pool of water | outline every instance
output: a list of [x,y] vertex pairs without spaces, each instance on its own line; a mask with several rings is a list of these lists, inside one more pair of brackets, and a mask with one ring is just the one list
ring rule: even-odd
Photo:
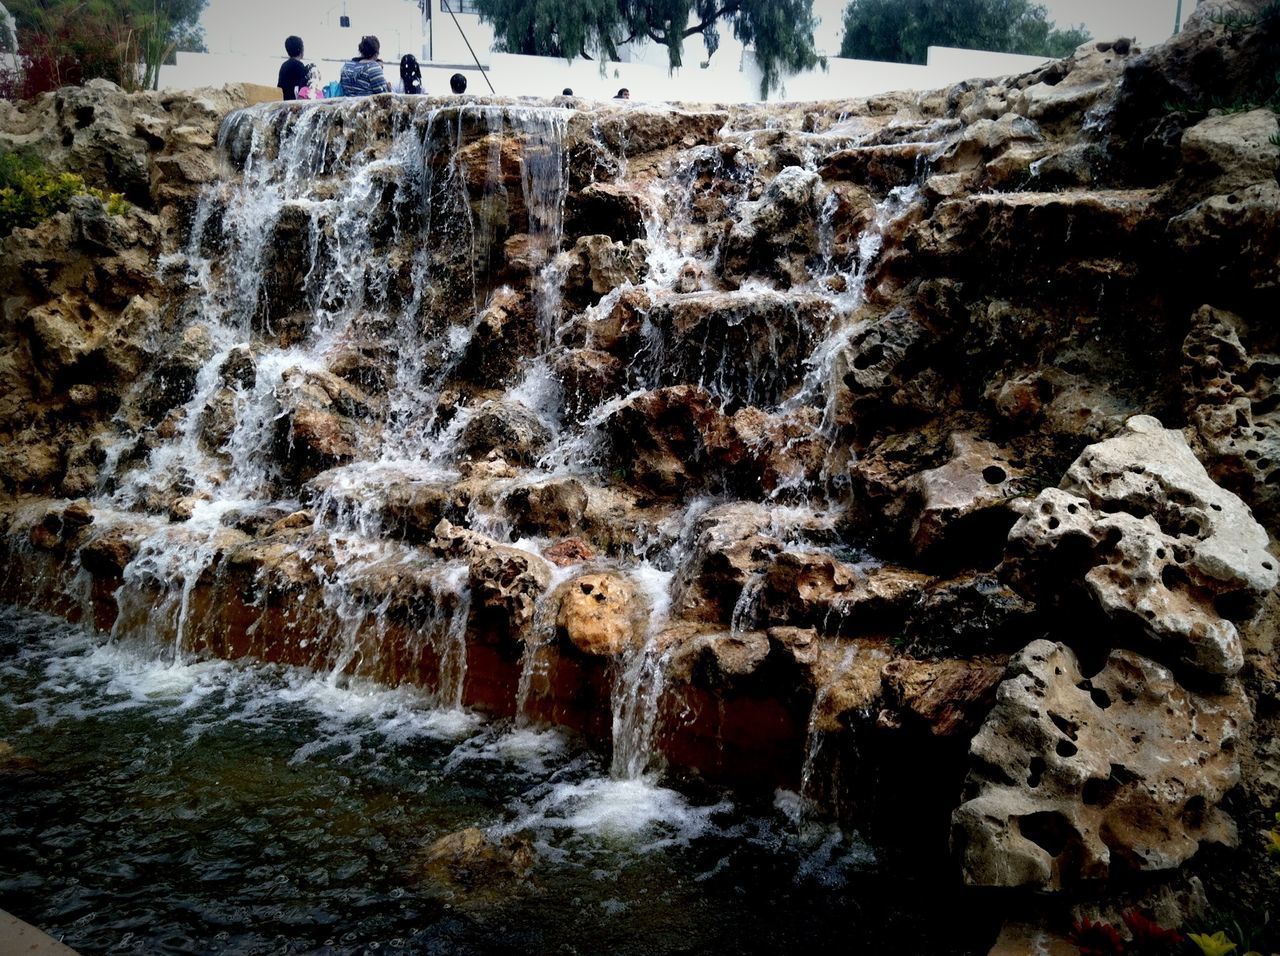
[[[755,802],[684,783],[678,790],[655,779],[610,780],[604,758],[555,730],[519,729],[469,713],[434,709],[413,691],[337,683],[301,670],[216,661],[171,665],[153,647],[112,645],[104,637],[29,611],[0,609],[0,906],[85,953],[691,953],[870,952],[964,954],[985,952],[996,929],[950,889],[947,875],[886,879],[866,845],[841,830],[801,823],[794,794]],[[533,853],[532,871],[460,881],[426,865],[424,851],[434,840],[468,826],[527,841]]]

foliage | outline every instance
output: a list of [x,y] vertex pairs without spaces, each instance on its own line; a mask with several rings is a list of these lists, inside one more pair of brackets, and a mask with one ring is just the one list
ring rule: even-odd
[[22,72],[21,82],[8,84],[5,95],[30,97],[65,84],[80,84],[91,78],[106,78],[129,90],[157,87],[160,64],[170,61],[177,49],[203,49],[198,19],[208,0],[9,0],[9,12],[16,22]]
[[813,32],[816,25],[811,0],[476,0],[481,19],[494,24],[497,45],[505,51],[520,54],[617,60],[619,46],[635,40],[647,40],[666,46],[671,69],[682,66],[684,39],[701,35],[709,57],[719,48],[721,24],[728,26],[743,44],[753,44],[762,73],[762,97],[779,87],[783,73],[809,69],[822,62],[814,47]]
[[14,151],[0,151],[0,236],[8,235],[14,228],[29,228],[68,208],[72,198],[81,195],[90,195],[102,201],[110,214],[119,215],[127,208],[122,195],[108,193],[87,185],[81,176],[69,173],[59,173],[49,170],[40,159],[31,153]]
[[1083,26],[1059,29],[1048,19],[1046,7],[1027,0],[852,0],[844,11],[844,32],[840,55],[844,57],[922,64],[926,63],[928,46],[935,45],[1054,57],[1064,57],[1090,38]]

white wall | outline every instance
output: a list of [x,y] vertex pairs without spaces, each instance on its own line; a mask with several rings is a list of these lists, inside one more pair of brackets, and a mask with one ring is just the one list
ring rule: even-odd
[[[760,69],[749,51],[733,60],[717,55],[706,70],[696,65],[676,71],[643,63],[608,63],[603,77],[598,62],[577,60],[570,64],[561,59],[492,53],[485,74],[461,60],[433,67],[423,63],[424,88],[430,93],[447,93],[449,76],[457,70],[468,77],[468,93],[488,95],[487,75],[497,94],[508,96],[554,96],[568,86],[580,97],[610,99],[621,86],[629,87],[633,100],[736,103],[759,100]],[[769,99],[803,101],[860,97],[898,90],[926,90],[944,87],[965,79],[993,77],[1026,72],[1046,62],[1040,58],[931,47],[927,66],[832,58],[827,71],[816,70],[785,78],[783,89]],[[237,81],[273,85],[283,56],[181,53],[175,65],[161,69],[161,88],[188,89]],[[326,81],[338,78],[342,61],[313,58],[308,49],[308,59],[315,59]],[[383,44],[388,77],[394,82],[398,77],[397,58]]]

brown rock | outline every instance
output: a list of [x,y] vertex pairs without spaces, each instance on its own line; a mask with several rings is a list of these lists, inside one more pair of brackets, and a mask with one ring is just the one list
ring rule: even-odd
[[637,645],[644,637],[643,621],[644,609],[631,584],[623,576],[613,573],[596,573],[579,576],[567,582],[563,589],[556,621],[557,628],[577,649],[589,655],[615,657]]

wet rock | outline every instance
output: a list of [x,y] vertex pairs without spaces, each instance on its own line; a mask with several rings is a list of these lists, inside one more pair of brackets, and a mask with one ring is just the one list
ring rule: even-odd
[[534,554],[501,544],[483,535],[442,520],[429,547],[437,556],[468,561],[468,583],[472,597],[471,609],[475,628],[479,633],[506,640],[515,639],[532,623],[538,598],[550,587],[551,569],[546,562]]
[[514,530],[519,534],[536,534],[554,537],[561,537],[581,530],[585,526],[589,500],[587,489],[580,480],[570,478],[549,480],[515,488],[503,498],[503,510],[511,516]]
[[778,282],[782,289],[802,284],[808,279],[807,261],[817,253],[818,174],[794,165],[782,170],[770,183],[759,200],[739,205],[739,219],[729,230],[725,238],[722,272],[726,280],[736,286],[751,276],[763,276]]
[[213,355],[212,335],[205,325],[196,324],[186,328],[173,346],[166,351],[154,369],[141,401],[141,409],[153,422],[158,421],[168,410],[188,401],[194,392],[197,374]]
[[578,538],[566,538],[542,550],[542,556],[557,567],[563,568],[594,560],[597,555],[587,543]]
[[968,572],[953,578],[931,582],[918,592],[915,602],[908,612],[902,631],[906,650],[917,656],[984,653],[994,651],[1011,651],[1022,644],[1027,634],[1036,631],[1038,610],[1036,604],[1020,595],[991,572]]
[[944,174],[975,171],[1012,148],[1043,142],[1044,137],[1037,123],[1024,116],[1007,114],[997,119],[980,119],[967,126],[935,161],[933,167],[937,173]]
[[673,605],[683,617],[699,620],[728,622],[745,586],[752,577],[759,574],[782,546],[779,535],[774,534],[773,517],[765,506],[741,502],[714,506],[698,517],[690,531],[691,553],[681,563],[672,584]]
[[1022,471],[1010,463],[1008,455],[993,444],[964,433],[953,433],[949,438],[950,459],[941,466],[918,473],[909,481],[908,486],[916,502],[910,533],[911,545],[916,555],[929,563],[989,567],[998,562],[1003,552],[1005,540],[1016,516],[1009,506],[1011,497],[1019,493]]
[[573,421],[580,421],[588,417],[606,401],[622,392],[627,372],[622,361],[609,353],[594,349],[574,349],[558,353],[551,360],[552,371],[561,388],[565,413]]
[[842,385],[837,412],[841,421],[865,431],[881,421],[909,421],[935,412],[939,403],[926,382],[924,390],[912,385],[928,378],[927,355],[936,338],[919,317],[900,307],[882,315],[869,315],[865,321],[854,326],[837,359],[836,373]]
[[618,573],[594,573],[573,578],[564,585],[556,618],[557,630],[579,651],[592,656],[615,657],[636,646],[643,638],[645,609],[630,582]]
[[733,404],[774,405],[804,376],[804,358],[809,355],[831,316],[831,303],[820,295],[788,295],[763,291],[744,292],[701,292],[660,298],[648,312],[648,321],[661,339],[651,351],[645,367],[648,380],[664,385],[697,381],[715,397]]
[[628,243],[645,237],[644,225],[649,213],[646,202],[632,185],[596,182],[570,195],[565,209],[566,229],[570,235],[604,235],[619,242]]
[[640,337],[645,317],[652,305],[652,299],[648,292],[640,289],[628,289],[622,291],[607,307],[602,303],[602,314],[592,310],[574,322],[566,341],[592,349],[609,353],[628,362],[640,346]]
[[479,828],[468,828],[445,836],[432,843],[423,854],[421,866],[423,873],[433,880],[450,885],[468,888],[484,887],[495,883],[522,880],[528,877],[536,861],[536,855],[532,843],[527,838],[512,834],[495,841]]
[[861,567],[841,561],[831,555],[812,552],[785,551],[777,556],[765,573],[760,600],[762,619],[769,624],[786,624],[816,627],[828,634],[867,634],[897,628],[930,579],[927,575],[906,569],[887,566]]
[[736,631],[686,635],[678,640],[665,668],[667,678],[677,683],[691,684],[721,693],[735,687],[745,689],[746,681],[761,670],[771,652],[771,642],[764,631]]
[[971,745],[971,769],[966,784],[966,799],[952,817],[952,845],[968,884],[1058,890],[1135,871],[1164,870],[1179,866],[1207,842],[1235,843],[1235,827],[1218,804],[1240,778],[1234,744],[1251,718],[1248,702],[1238,683],[1228,682],[1220,694],[1199,694],[1181,687],[1169,670],[1128,650],[1113,651],[1101,671],[1086,680],[1073,653],[1066,646],[1043,640],[1032,643],[1011,662],[994,709]]
[[277,457],[292,480],[301,485],[324,470],[351,462],[359,450],[363,429],[360,421],[373,413],[370,398],[349,383],[328,372],[296,368],[284,372],[277,395],[283,413],[276,421],[275,445]]
[[122,575],[125,568],[138,553],[141,534],[135,529],[127,527],[114,527],[94,536],[78,550],[81,565],[95,577],[117,579]]
[[678,497],[713,484],[714,477],[710,472],[716,461],[732,453],[733,438],[726,417],[706,390],[696,386],[683,385],[644,392],[629,399],[613,411],[603,423],[606,440],[605,465],[620,478],[651,494],[661,497]]
[[1280,356],[1252,351],[1245,345],[1251,329],[1239,316],[1204,305],[1192,316],[1191,328],[1183,344],[1183,375],[1186,382],[1185,407],[1196,434],[1200,455],[1213,479],[1243,497],[1273,530],[1280,524]]
[[903,143],[855,147],[838,151],[829,156],[820,171],[825,180],[850,179],[874,189],[879,195],[885,195],[893,188],[910,185],[916,182],[927,161],[938,148],[936,142],[907,142]]
[[562,286],[562,293],[572,304],[585,305],[595,301],[621,285],[638,283],[648,273],[647,244],[639,239],[627,244],[615,241],[606,235],[581,236],[565,255],[567,266]]
[[510,289],[500,289],[495,292],[478,318],[458,367],[458,375],[465,380],[489,388],[509,384],[517,377],[525,356],[531,353],[540,336],[534,311],[526,297]]
[[478,459],[494,452],[511,463],[531,464],[550,438],[550,433],[534,413],[522,404],[515,402],[487,401],[478,408],[463,428],[458,440],[457,451],[459,455]]
[[1215,675],[1233,675],[1244,663],[1236,621],[1247,620],[1278,581],[1277,560],[1267,552],[1268,538],[1241,500],[1213,483],[1178,431],[1166,430],[1153,417],[1137,416],[1113,439],[1088,447],[1070,468],[1059,489],[1049,489],[1019,507],[1022,514],[1008,536],[1015,581],[1035,577],[1035,567],[1055,577],[1054,588],[1061,588],[1063,575],[1080,576],[1098,606],[1114,621],[1146,636],[1164,659]]
[[1013,92],[1010,97],[1010,107],[1019,114],[1042,123],[1048,123],[1083,117],[1085,112],[1101,99],[1112,92],[1130,57],[1137,54],[1137,49],[1126,43],[1108,45],[1106,49],[1099,49],[1102,44],[1089,43],[1083,44],[1065,64],[1065,75],[1055,65],[1050,67],[1044,80]]
[[884,665],[881,675],[884,691],[883,708],[876,723],[882,728],[897,728],[912,723],[922,726],[934,737],[966,737],[975,731],[989,712],[1005,670],[1001,665],[963,660],[922,661],[899,658]]

